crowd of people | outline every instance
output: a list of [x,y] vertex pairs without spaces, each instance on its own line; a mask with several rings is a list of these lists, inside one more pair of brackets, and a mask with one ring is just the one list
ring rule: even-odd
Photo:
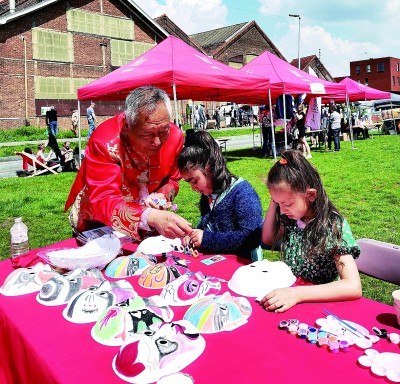
[[[328,197],[317,170],[299,150],[285,150],[269,172],[266,185],[271,197],[267,215],[263,218],[260,198],[250,183],[230,171],[218,145],[208,132],[203,129],[187,131],[186,136],[171,120],[171,103],[165,92],[153,86],[144,86],[136,89],[127,96],[124,112],[100,124],[92,134],[86,148],[85,158],[74,182],[65,205],[73,231],[76,236],[83,231],[107,225],[128,235],[137,242],[158,233],[169,238],[187,239],[202,253],[220,253],[236,255],[255,261],[262,258],[262,247],[280,247],[283,259],[298,279],[294,287],[272,290],[259,303],[269,311],[284,312],[297,303],[319,301],[351,300],[361,296],[361,284],[355,261],[360,251],[347,222]],[[179,182],[182,177],[199,195],[199,222],[195,229],[186,218],[164,208],[160,201],[172,202],[179,191]],[[268,108],[265,115],[268,121]]]

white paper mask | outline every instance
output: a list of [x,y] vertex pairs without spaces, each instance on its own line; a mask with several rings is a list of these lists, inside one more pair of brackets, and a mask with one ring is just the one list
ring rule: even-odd
[[279,288],[289,287],[295,283],[296,279],[289,267],[285,263],[280,261],[272,262],[264,259],[250,264],[239,267],[234,273],[228,284],[229,288],[236,293],[244,296],[261,298],[273,290]]
[[91,287],[80,292],[79,292],[72,297],[67,306],[63,311],[63,315],[66,320],[76,323],[85,323],[96,322],[99,316],[106,308],[129,299],[132,299],[138,295],[134,290],[129,282],[125,280],[121,280],[117,282],[110,282],[106,280],[99,285]]
[[200,333],[217,333],[217,332],[233,330],[246,323],[252,312],[252,308],[248,300],[243,297],[234,297],[228,292],[223,293],[225,294],[211,298],[207,298],[199,300],[193,304],[191,306],[185,314],[183,319],[190,321],[198,329]]
[[148,266],[155,265],[157,262],[157,258],[153,255],[147,255],[141,252],[136,252],[131,255],[118,257],[110,263],[107,267],[105,271],[106,276],[114,278],[122,278],[136,275],[140,275]]
[[152,325],[148,330],[141,334],[136,334],[123,345],[112,363],[114,371],[122,379],[135,384],[153,383],[162,377],[172,373],[176,373],[183,369],[199,357],[205,349],[205,341],[194,326],[185,320],[181,320],[173,323],[164,323]]
[[6,296],[15,296],[27,294],[40,291],[41,287],[51,278],[60,274],[54,270],[48,265],[40,262],[32,267],[26,268],[20,268],[15,270],[9,274],[0,289],[0,293]]
[[150,266],[143,271],[138,281],[139,285],[140,285],[146,288],[155,289],[159,289],[164,287],[170,282],[176,279],[184,274],[189,271],[185,260],[180,260],[173,256],[167,256],[166,261],[162,263],[159,263],[153,266]]
[[132,300],[128,300],[124,302],[114,305],[106,309],[99,317],[91,332],[93,338],[98,342],[105,345],[116,346],[120,346],[135,333],[141,333],[154,323],[168,322],[172,320],[174,313],[167,305],[164,299],[159,296],[153,296],[149,298],[137,297]]
[[147,255],[151,254],[155,255],[174,251],[177,252],[183,252],[184,248],[180,238],[169,239],[161,235],[159,236],[149,237],[141,242],[137,248],[137,252],[141,252],[147,254]]
[[54,306],[66,304],[74,295],[83,289],[86,289],[94,285],[98,285],[105,280],[100,270],[96,269],[89,270],[83,269],[77,269],[72,272],[56,276],[47,281],[42,287],[36,298],[40,304],[48,306]]
[[210,277],[206,277],[200,272],[193,274],[186,274],[167,284],[163,289],[160,295],[162,297],[166,300],[167,304],[173,306],[181,306],[190,305],[196,301],[205,297],[211,297],[217,295],[221,288],[221,284],[216,278]]

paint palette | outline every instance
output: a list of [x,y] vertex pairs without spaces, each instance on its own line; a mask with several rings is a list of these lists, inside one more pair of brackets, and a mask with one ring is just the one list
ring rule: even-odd
[[380,353],[373,349],[366,349],[365,354],[359,357],[358,362],[362,367],[371,367],[371,372],[377,376],[385,377],[393,382],[400,383],[400,354],[387,352]]

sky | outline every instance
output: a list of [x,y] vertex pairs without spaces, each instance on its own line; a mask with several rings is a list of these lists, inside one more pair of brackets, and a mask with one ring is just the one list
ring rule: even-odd
[[[350,75],[350,62],[372,58],[387,57],[400,57],[400,40],[399,36],[400,0],[302,0],[145,0],[135,0],[136,4],[150,16],[155,17],[165,14],[185,32],[189,35],[235,24],[255,20],[288,61],[298,58],[298,46],[300,46],[300,57],[317,55],[333,77]],[[298,45],[299,27],[299,18],[289,17],[289,14],[300,15],[300,45]]]

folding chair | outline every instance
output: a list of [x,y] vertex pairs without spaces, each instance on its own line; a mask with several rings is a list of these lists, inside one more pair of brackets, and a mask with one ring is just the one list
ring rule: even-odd
[[15,154],[21,156],[23,161],[23,167],[25,170],[25,165],[31,165],[33,168],[33,173],[27,177],[39,176],[38,175],[48,172],[54,174],[58,174],[58,172],[54,170],[60,167],[59,163],[51,166],[48,166],[39,161],[35,156],[30,154],[23,151],[21,152],[15,152]]
[[358,259],[355,260],[359,271],[367,275],[389,282],[400,285],[400,246],[371,239],[359,239],[357,242],[361,249],[361,253]]

